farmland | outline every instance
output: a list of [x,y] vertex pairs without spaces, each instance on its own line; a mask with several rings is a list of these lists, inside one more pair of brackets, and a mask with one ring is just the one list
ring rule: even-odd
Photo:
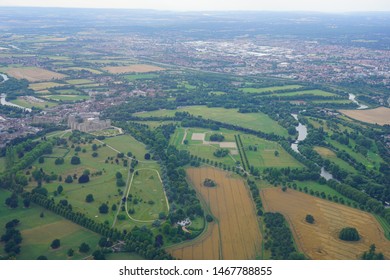
[[42,68],[32,67],[20,67],[16,68],[1,68],[0,70],[17,79],[26,79],[31,82],[46,81],[57,79],[62,79],[66,77],[65,75],[51,71]]
[[[290,189],[284,192],[279,188],[270,188],[261,190],[262,199],[266,211],[276,211],[281,213],[285,216],[291,227],[297,244],[300,250],[306,254],[310,259],[358,259],[361,254],[368,249],[371,244],[375,244],[378,252],[382,252],[386,258],[390,258],[390,242],[386,238],[382,228],[375,218],[375,217],[368,213],[304,194]],[[346,226],[355,227],[362,237],[360,241],[354,242],[339,241],[338,236],[339,231]],[[310,224],[304,221],[307,214],[313,215],[316,223]]]
[[378,108],[367,110],[340,110],[340,112],[349,117],[360,121],[369,123],[373,124],[386,125],[390,125],[390,109],[385,107],[378,107]]
[[[215,218],[215,223],[209,224],[207,233],[203,235],[198,239],[187,245],[186,243],[168,250],[176,257],[180,259],[254,259],[261,254],[261,234],[254,207],[249,193],[242,180],[230,178],[229,174],[220,170],[211,168],[191,168],[187,170],[188,178],[205,204],[206,207]],[[203,187],[203,182],[205,178],[209,178],[215,181],[217,186],[213,188]]]
[[[21,231],[23,240],[21,244],[21,254],[17,256],[17,259],[30,260],[35,260],[39,255],[44,255],[49,259],[82,259],[89,256],[91,253],[79,253],[78,248],[82,242],[87,242],[94,251],[100,236],[82,227],[72,223],[59,216],[56,215],[37,205],[31,205],[29,209],[20,206],[15,209],[9,209],[4,204],[0,204],[0,222],[1,228],[0,233],[3,234],[4,224],[13,219],[20,219],[20,225],[16,228]],[[51,241],[57,238],[61,240],[61,247],[55,250],[50,248]],[[0,200],[3,201],[11,194],[8,191],[0,190]],[[66,255],[68,250],[72,248],[75,252],[74,256],[70,258]],[[0,243],[0,255],[3,254],[2,243]],[[43,217],[39,216],[43,213]]]
[[143,64],[133,64],[135,65],[123,66],[108,66],[102,69],[114,74],[129,73],[135,72],[133,73],[146,73],[151,72],[162,71],[166,69],[160,67],[151,65]]
[[64,85],[62,84],[61,84],[53,82],[44,82],[42,83],[36,83],[30,84],[30,86],[29,87],[35,91],[39,91],[55,87],[62,86]]
[[296,91],[284,93],[274,93],[274,95],[277,95],[281,97],[286,97],[295,96],[299,97],[305,95],[309,95],[323,97],[332,97],[336,96],[335,94],[321,90],[303,90],[301,91]]
[[239,113],[236,109],[214,108],[210,108],[203,106],[190,106],[174,110],[164,110],[148,112],[138,113],[137,112],[136,116],[143,117],[153,116],[157,117],[168,116],[174,116],[176,111],[183,112],[188,112],[195,116],[201,116],[205,119],[209,119],[213,120],[227,123],[255,130],[261,131],[267,133],[274,133],[278,135],[284,136],[288,136],[287,130],[279,125],[276,121],[273,120],[265,114],[260,112],[258,113],[249,113],[243,114]]

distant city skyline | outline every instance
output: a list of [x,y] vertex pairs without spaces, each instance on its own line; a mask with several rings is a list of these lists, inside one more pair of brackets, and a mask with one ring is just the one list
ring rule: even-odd
[[130,0],[112,0],[108,1],[96,0],[10,0],[1,0],[0,6],[18,6],[41,7],[63,7],[86,8],[117,8],[140,9],[171,10],[169,11],[225,11],[242,10],[275,11],[308,11],[331,12],[351,12],[374,11],[390,11],[390,0],[373,0],[369,1],[365,0],[330,0],[324,1],[302,0],[239,0],[186,0],[140,0],[134,1]]

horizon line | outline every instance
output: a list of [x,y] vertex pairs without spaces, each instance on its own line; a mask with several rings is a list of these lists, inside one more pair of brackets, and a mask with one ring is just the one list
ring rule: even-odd
[[310,10],[279,10],[255,9],[251,10],[245,9],[242,10],[238,9],[216,10],[214,9],[194,10],[187,10],[179,9],[175,10],[171,9],[162,9],[142,8],[120,7],[91,7],[61,6],[26,6],[22,5],[18,6],[10,5],[1,5],[0,3],[0,8],[34,8],[41,9],[39,8],[60,9],[84,9],[107,10],[121,10],[144,11],[155,11],[166,12],[185,13],[196,12],[194,13],[209,12],[213,12],[217,13],[220,12],[224,13],[231,12],[273,12],[277,13],[281,12],[292,13],[311,13],[334,14],[373,13],[390,13],[390,10],[354,10],[332,11]]

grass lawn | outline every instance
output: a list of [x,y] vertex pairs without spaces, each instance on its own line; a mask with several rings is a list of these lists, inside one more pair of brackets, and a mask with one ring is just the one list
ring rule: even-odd
[[289,90],[298,89],[302,87],[303,86],[297,85],[287,85],[283,86],[278,86],[259,88],[242,88],[241,90],[246,93],[257,93],[272,92],[280,90]]
[[130,187],[129,197],[132,196],[132,199],[128,198],[128,209],[134,209],[135,211],[131,216],[135,219],[145,221],[152,221],[158,219],[159,213],[164,212],[167,216],[168,212],[168,208],[162,184],[160,181],[159,176],[156,170],[146,169],[137,169],[133,175]]
[[[71,259],[83,259],[93,252],[97,246],[100,235],[90,231],[59,216],[37,205],[33,204],[28,208],[23,208],[22,205],[15,209],[9,209],[4,204],[0,204],[0,233],[4,233],[4,224],[13,219],[19,219],[21,224],[16,227],[21,231],[23,240],[21,244],[21,254],[17,256],[17,259],[34,260],[40,255],[44,255],[51,259],[68,259],[66,252],[71,248],[75,251],[75,255]],[[78,253],[78,247],[83,242],[89,243],[92,252],[85,254]],[[60,239],[61,243],[61,247],[55,250],[51,249],[50,244],[56,238]],[[0,200],[3,201],[10,195],[10,192],[0,189]],[[3,243],[0,243],[0,255],[4,254],[3,247]],[[41,218],[40,215],[43,211],[45,217]],[[19,204],[22,204],[21,199]]]
[[356,173],[356,171],[353,167],[343,160],[337,157],[336,153],[335,153],[331,150],[327,148],[323,147],[316,146],[314,149],[317,153],[321,155],[322,158],[327,159],[341,167],[343,169],[349,172]]
[[[287,167],[295,168],[304,167],[303,165],[289,154],[277,143],[272,141],[268,141],[251,135],[244,134],[240,134],[243,145],[250,165],[252,165],[261,169],[272,167],[280,168]],[[275,151],[278,151],[279,155],[275,157]],[[254,151],[254,147],[256,147],[258,151]],[[253,146],[251,151],[250,146]]]
[[188,107],[184,107],[177,110],[161,110],[157,111],[145,112],[134,114],[140,117],[155,116],[155,117],[170,116],[174,116],[175,112],[178,111],[182,112],[186,111],[196,116],[201,116],[205,119],[210,119],[243,127],[268,133],[273,133],[287,138],[288,134],[287,130],[280,126],[277,122],[273,120],[264,113],[249,113],[243,114],[238,112],[237,109],[213,108],[209,108],[205,106],[190,106]]

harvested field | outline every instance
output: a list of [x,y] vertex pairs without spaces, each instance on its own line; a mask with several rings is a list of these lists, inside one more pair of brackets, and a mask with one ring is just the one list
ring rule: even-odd
[[198,140],[203,141],[205,139],[205,135],[207,134],[204,133],[193,133],[191,139],[192,140]]
[[132,72],[137,73],[143,73],[159,71],[165,70],[166,69],[157,66],[142,64],[134,64],[136,65],[122,66],[112,66],[104,67],[103,69],[113,74],[130,73]]
[[44,81],[46,81],[56,79],[62,79],[67,76],[62,74],[51,71],[45,69],[34,67],[25,67],[21,68],[7,68],[3,70],[9,75],[17,79],[26,79],[31,82]]
[[[169,248],[168,251],[175,257],[181,259],[223,259],[227,260],[236,259],[254,259],[261,253],[261,235],[254,207],[248,190],[242,180],[230,178],[229,173],[213,168],[191,168],[187,170],[188,177],[199,195],[209,209],[215,218],[215,222],[209,223],[207,232],[198,239],[189,243],[185,243],[177,247]],[[209,178],[213,180],[217,183],[217,187],[209,188],[202,185],[205,178]]]
[[[285,193],[279,188],[270,188],[261,190],[261,195],[265,210],[273,212],[281,212],[289,223],[300,251],[304,253],[311,259],[341,260],[358,259],[363,252],[368,251],[370,244],[375,244],[378,252],[382,252],[386,259],[390,258],[390,242],[386,239],[383,229],[374,217],[369,213],[331,202],[289,189]],[[338,238],[339,231],[346,226],[355,227],[358,231],[362,240],[352,242],[343,241]],[[313,224],[309,224],[304,220],[307,214],[312,214],[316,222]]]
[[383,125],[387,124],[390,125],[390,109],[385,107],[378,107],[378,108],[367,110],[340,110],[341,113],[351,118],[364,122],[375,124]]

